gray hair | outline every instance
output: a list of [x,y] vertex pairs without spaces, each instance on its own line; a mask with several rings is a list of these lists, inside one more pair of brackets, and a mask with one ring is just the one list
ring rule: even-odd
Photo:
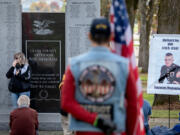
[[30,101],[29,97],[25,95],[22,95],[18,98],[17,103],[19,107],[29,107],[30,103]]

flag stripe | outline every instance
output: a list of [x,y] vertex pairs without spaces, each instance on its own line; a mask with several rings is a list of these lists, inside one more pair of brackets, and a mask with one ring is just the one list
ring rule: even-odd
[[126,41],[127,45],[128,43],[129,45],[132,40],[132,36],[128,36],[128,35],[132,35],[130,24],[129,24],[125,33]]
[[131,64],[132,64],[132,68],[135,69],[136,67],[136,61],[133,59],[136,59],[134,52],[130,58]]
[[142,108],[143,104],[142,91],[141,82],[138,73],[138,69],[136,65],[136,59],[134,54],[133,45],[133,39],[130,25],[126,8],[124,0],[112,0],[110,19],[111,26],[112,32],[112,39],[111,46],[112,52],[113,52],[121,56],[128,58],[130,62],[130,66],[132,67],[136,85],[138,103],[140,103],[137,105],[139,110],[138,111],[138,117],[134,131],[134,135],[144,135],[143,118]]

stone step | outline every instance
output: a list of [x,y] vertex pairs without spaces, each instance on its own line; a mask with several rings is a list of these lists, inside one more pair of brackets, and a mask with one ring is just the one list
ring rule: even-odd
[[[39,131],[39,135],[63,135],[63,132],[61,131]],[[9,131],[0,131],[0,135],[9,135]]]
[[[61,123],[61,119],[60,119],[61,117],[59,113],[38,113],[39,126],[39,130],[46,131],[58,131],[62,130]],[[8,131],[9,129],[9,113],[0,113],[0,130],[2,131],[6,131],[4,130]]]

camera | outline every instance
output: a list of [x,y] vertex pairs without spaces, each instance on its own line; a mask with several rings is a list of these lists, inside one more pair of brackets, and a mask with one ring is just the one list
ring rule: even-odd
[[21,66],[18,62],[15,67],[17,70],[21,68]]

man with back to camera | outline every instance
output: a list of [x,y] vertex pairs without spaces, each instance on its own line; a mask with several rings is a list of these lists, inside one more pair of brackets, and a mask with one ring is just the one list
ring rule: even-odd
[[165,83],[174,84],[178,84],[180,83],[179,80],[176,75],[178,71],[180,68],[179,66],[173,63],[174,61],[173,54],[171,53],[166,53],[165,58],[165,66],[164,64],[161,68],[161,74],[159,79],[159,83]]
[[109,135],[116,132],[122,135],[133,135],[135,128],[135,124],[138,118],[137,117],[137,96],[135,83],[129,63],[128,59],[118,56],[110,52],[108,48],[108,44],[110,40],[111,31],[110,30],[110,25],[107,19],[101,18],[93,20],[90,29],[89,37],[92,46],[91,50],[86,53],[76,57],[72,58],[68,67],[65,74],[66,76],[62,90],[61,105],[64,110],[71,114],[70,121],[70,126],[72,130],[76,131],[76,135],[102,135],[107,134]]
[[18,108],[14,110],[10,113],[10,124],[9,122],[10,130],[10,135],[37,135],[38,125],[38,112],[37,114],[36,110],[30,108],[30,101],[29,97],[25,95],[21,95],[18,99],[17,104],[18,104]]

